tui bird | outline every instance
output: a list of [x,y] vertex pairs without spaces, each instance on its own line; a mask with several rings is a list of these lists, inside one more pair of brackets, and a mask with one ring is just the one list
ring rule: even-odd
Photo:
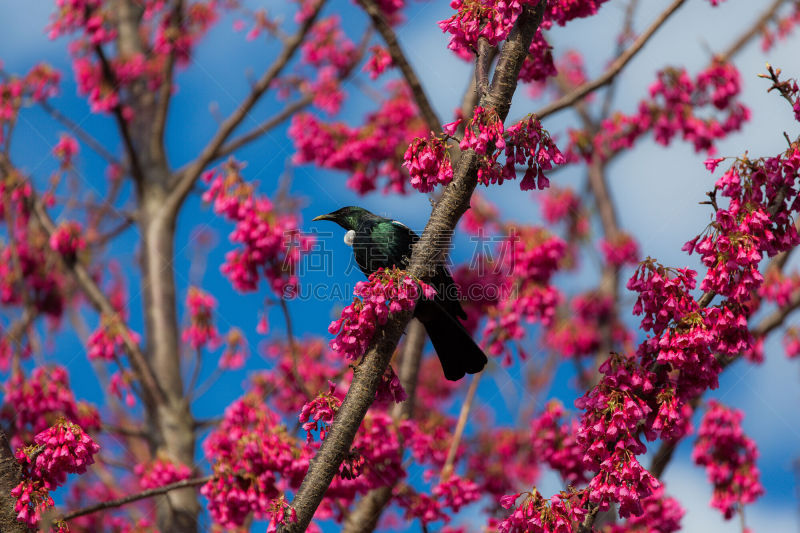
[[[437,268],[432,279],[428,280],[438,292],[433,300],[421,299],[415,307],[414,315],[424,326],[439,358],[446,378],[456,382],[467,373],[473,374],[481,371],[487,362],[487,357],[477,345],[459,320],[468,318],[459,301],[457,288],[447,269],[442,265]],[[363,273],[368,276],[381,268],[396,267],[407,270],[412,251],[412,245],[419,240],[419,236],[402,223],[376,215],[360,207],[348,206],[328,214],[315,217],[313,221],[330,220],[347,230],[344,239],[345,243],[352,247],[357,264]]]

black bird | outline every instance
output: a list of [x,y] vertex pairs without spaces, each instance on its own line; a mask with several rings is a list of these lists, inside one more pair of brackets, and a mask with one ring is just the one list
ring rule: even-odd
[[[467,373],[473,374],[482,370],[487,362],[487,357],[477,345],[459,320],[468,318],[458,299],[458,290],[445,266],[439,266],[429,282],[438,292],[433,300],[420,300],[415,307],[414,316],[422,322],[439,358],[446,378],[453,381],[459,380]],[[404,270],[408,267],[413,245],[419,240],[419,236],[402,223],[376,215],[360,207],[348,206],[328,214],[317,216],[314,221],[329,220],[338,224],[346,230],[345,243],[352,246],[356,262],[363,273],[368,276],[381,268],[397,267]]]

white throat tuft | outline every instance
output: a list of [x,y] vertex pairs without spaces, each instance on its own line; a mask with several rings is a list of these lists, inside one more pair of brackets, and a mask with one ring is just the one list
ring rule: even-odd
[[345,244],[352,247],[356,234],[357,233],[353,230],[348,230],[345,234],[343,239]]

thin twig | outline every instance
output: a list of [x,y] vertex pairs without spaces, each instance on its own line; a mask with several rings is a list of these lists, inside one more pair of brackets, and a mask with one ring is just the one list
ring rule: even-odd
[[447,480],[454,470],[454,465],[459,446],[463,435],[474,400],[478,386],[484,371],[482,371],[472,377],[471,383],[460,411],[456,426],[446,459],[445,463],[442,469],[441,476],[442,481]]
[[[112,110],[125,146],[130,165],[131,173],[136,180],[143,181],[144,175],[132,137],[127,121],[124,117],[121,103],[118,102]],[[94,50],[101,63],[101,69],[106,83],[116,90],[118,84],[110,64],[100,44],[98,44],[94,46]]]
[[576,88],[574,90],[536,112],[536,114],[540,119],[561,110],[568,108],[594,91],[610,83],[642,48],[655,33],[680,6],[685,3],[685,0],[675,0],[627,50],[615,60],[603,74],[594,80],[587,82]]
[[292,360],[291,369],[292,375],[298,387],[307,400],[311,400],[313,397],[305,385],[304,380],[300,374],[298,367],[298,363],[299,355],[296,342],[293,331],[293,326],[287,302],[284,298],[280,298],[279,302],[284,318],[287,330],[287,337]]
[[744,33],[724,52],[717,57],[724,61],[728,61],[735,55],[742,50],[749,41],[757,35],[776,14],[778,10],[788,0],[775,0],[763,13],[748,30]]
[[39,104],[41,108],[53,118],[64,126],[87,146],[110,164],[119,167],[124,168],[121,162],[96,139],[70,118],[64,114],[58,109],[50,104],[47,100],[42,100]]

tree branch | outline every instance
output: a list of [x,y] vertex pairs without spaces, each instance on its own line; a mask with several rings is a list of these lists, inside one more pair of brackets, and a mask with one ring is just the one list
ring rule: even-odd
[[55,107],[51,105],[48,101],[42,100],[39,104],[44,111],[67,128],[78,138],[91,149],[110,164],[124,168],[120,161],[99,142],[78,124]]
[[287,105],[279,112],[248,132],[241,135],[231,140],[219,148],[210,162],[223,158],[278,126],[293,115],[311,104],[313,100],[313,96],[309,94]]
[[[426,336],[424,326],[418,320],[412,319],[409,324],[404,345],[399,377],[407,396],[406,401],[393,405],[392,416],[395,421],[412,418],[416,396],[416,390],[422,354]],[[353,510],[347,516],[342,528],[342,533],[367,533],[373,531],[377,526],[383,512],[391,499],[395,483],[371,490],[360,499]],[[402,456],[404,447],[402,443],[399,452]]]
[[107,509],[119,507],[126,504],[164,494],[174,490],[182,489],[196,486],[204,484],[214,479],[213,475],[203,477],[184,480],[172,483],[164,486],[146,490],[139,493],[100,503],[70,512],[59,518],[62,520],[69,520]]
[[786,3],[786,0],[775,0],[763,13],[748,30],[739,37],[726,51],[718,56],[724,61],[729,61],[732,57],[740,52],[749,41],[757,35],[776,14],[779,8]]
[[584,83],[567,94],[536,112],[537,117],[541,119],[549,115],[567,108],[579,101],[594,91],[610,83],[642,48],[655,33],[680,6],[685,3],[685,0],[675,0],[627,50],[615,60],[603,74],[594,80]]
[[361,6],[370,17],[374,26],[381,35],[388,48],[394,65],[398,67],[412,91],[416,103],[428,127],[435,132],[439,132],[442,125],[431,105],[423,88],[415,72],[408,61],[398,41],[395,33],[386,20],[377,4],[372,0],[357,0]]
[[[324,441],[312,460],[307,474],[292,503],[297,515],[297,522],[284,526],[283,531],[300,532],[307,528],[328,487],[336,474],[345,455],[349,450],[358,428],[374,398],[377,387],[387,367],[404,329],[411,317],[411,312],[392,314],[386,325],[376,331],[374,342],[355,371],[351,386]],[[413,249],[409,270],[411,277],[424,278],[444,259],[451,234],[461,216],[468,209],[471,196],[477,184],[477,153],[468,149],[458,161],[454,180],[444,191],[433,212],[420,239]],[[525,7],[517,20],[502,49],[489,92],[480,102],[483,107],[495,109],[501,120],[505,120],[517,85],[519,73],[534,35],[542,19],[543,7],[541,3],[533,8]]]
[[[123,115],[121,103],[117,102],[112,111],[115,118],[128,156],[131,173],[136,180],[140,181],[144,181],[144,173],[141,166],[128,124]],[[95,52],[101,64],[101,69],[105,80],[112,88],[112,90],[117,90],[118,84],[110,64],[101,46],[98,44],[94,46]]]
[[177,181],[166,200],[165,208],[174,213],[189,193],[205,167],[214,160],[217,153],[232,133],[241,123],[268,88],[273,80],[277,78],[295,54],[318,17],[325,0],[320,0],[312,14],[303,23],[299,30],[289,39],[276,59],[256,83],[249,94],[233,113],[224,120],[219,129],[200,154],[183,172],[177,175]]
[[[150,152],[162,161],[166,161],[164,138],[169,106],[171,100],[176,57],[176,42],[174,42],[165,62],[163,73],[164,80],[159,89],[159,94],[153,121]],[[170,33],[178,34],[183,12],[183,0],[174,0],[175,4],[170,15]]]

